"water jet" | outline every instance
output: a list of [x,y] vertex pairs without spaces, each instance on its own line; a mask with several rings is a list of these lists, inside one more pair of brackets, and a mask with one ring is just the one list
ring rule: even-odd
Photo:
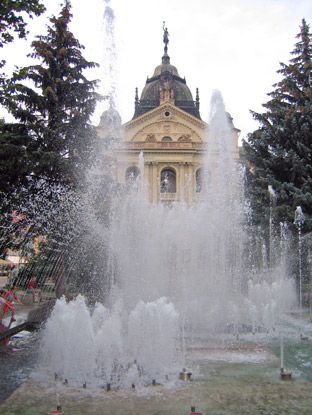
[[[161,135],[153,122],[152,115],[145,112],[143,98],[136,106],[137,114],[127,127],[127,134],[133,128],[133,136],[123,142],[120,137],[109,147],[117,153],[113,171],[118,171],[121,189],[112,203],[108,227],[103,228],[94,220],[94,238],[103,231],[98,240],[106,247],[102,284],[106,298],[90,307],[85,297],[79,295],[69,303],[62,299],[58,300],[45,329],[43,350],[49,361],[46,368],[55,370],[79,388],[83,380],[92,386],[105,385],[108,392],[112,388],[129,392],[136,397],[144,387],[155,386],[157,380],[167,388],[190,388],[197,380],[196,366],[202,355],[203,362],[214,354],[216,359],[251,359],[266,354],[262,351],[253,352],[241,346],[244,342],[260,342],[264,336],[271,337],[282,316],[296,305],[293,280],[282,269],[275,266],[276,253],[274,243],[273,188],[268,189],[272,195],[270,210],[270,246],[256,234],[254,243],[248,231],[249,207],[244,197],[244,170],[233,154],[234,129],[225,110],[221,94],[215,90],[211,102],[211,113],[209,126],[203,123],[195,110],[191,114],[173,103],[174,89],[167,102],[152,111],[159,111],[157,123],[161,122]],[[165,55],[164,62],[154,73],[160,83],[167,81],[161,78],[163,67],[175,72]],[[150,115],[155,135],[141,124],[142,119]],[[160,158],[166,151],[168,159],[154,160],[151,155],[154,150]],[[114,109],[110,108],[106,115],[118,120]],[[52,340],[57,334],[64,340],[55,345]],[[178,380],[191,381],[192,372],[196,373],[189,385]],[[174,72],[171,85],[180,77]],[[186,162],[181,154],[190,154]],[[201,375],[209,382],[209,374]],[[281,367],[281,378],[286,375]],[[146,90],[154,83],[148,82]],[[282,254],[287,257],[286,247]]]
[[284,369],[284,344],[283,337],[281,334],[281,347],[280,345],[281,351],[280,349],[281,355],[281,365],[280,374],[281,380],[291,380],[292,378],[292,374],[289,372],[285,372]]

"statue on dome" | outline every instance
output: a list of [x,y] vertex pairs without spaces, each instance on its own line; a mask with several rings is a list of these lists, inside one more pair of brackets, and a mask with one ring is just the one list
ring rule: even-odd
[[169,40],[169,35],[168,30],[169,29],[165,28],[165,20],[163,23],[163,29],[164,33],[163,37],[163,41],[165,44],[165,49],[164,47],[165,54],[167,53]]

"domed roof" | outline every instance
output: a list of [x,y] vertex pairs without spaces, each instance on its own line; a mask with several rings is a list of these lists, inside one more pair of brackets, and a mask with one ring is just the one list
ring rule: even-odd
[[[180,82],[174,79],[172,81],[172,87],[174,91],[174,96],[175,104],[178,108],[182,102],[189,101],[194,102],[193,99],[192,94],[190,90],[187,85]],[[146,84],[141,94],[140,102],[147,100],[147,101],[154,100],[159,100],[160,96],[160,89],[162,84],[162,80],[158,79]]]
[[122,121],[120,116],[117,110],[110,104],[110,108],[102,113],[100,120],[99,126],[120,126]]
[[145,87],[144,87],[139,100],[136,89],[135,106],[135,113],[133,119],[161,105],[165,102],[168,102],[200,119],[198,89],[197,92],[196,101],[194,101],[191,91],[186,84],[186,80],[180,77],[177,68],[170,64],[170,56],[167,54],[168,36],[167,28],[164,34],[164,44],[165,42],[164,54],[162,58],[162,63],[155,68],[153,76],[151,78],[147,78]]
[[162,64],[156,67],[152,78],[160,76],[162,73],[166,72],[170,72],[171,74],[180,78],[176,67],[170,64],[170,58],[166,53],[162,58]]

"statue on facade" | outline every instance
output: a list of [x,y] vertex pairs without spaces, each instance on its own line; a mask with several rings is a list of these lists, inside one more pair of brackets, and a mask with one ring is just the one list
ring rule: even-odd
[[159,88],[160,100],[160,105],[164,103],[165,102],[169,102],[173,104],[174,104],[174,94],[173,81],[172,79],[167,77],[168,76],[161,76],[160,81],[161,79],[161,83]]
[[185,134],[181,136],[178,141],[180,142],[187,143],[192,142],[191,137],[191,135],[189,134]]

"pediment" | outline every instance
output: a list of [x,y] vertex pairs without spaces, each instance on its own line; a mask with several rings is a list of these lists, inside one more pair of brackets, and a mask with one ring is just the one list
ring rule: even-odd
[[205,141],[208,124],[189,114],[169,103],[166,103],[134,119],[123,125],[124,135],[125,141],[138,142],[156,142],[161,141],[165,138],[169,137],[173,141],[192,142],[201,142]]

